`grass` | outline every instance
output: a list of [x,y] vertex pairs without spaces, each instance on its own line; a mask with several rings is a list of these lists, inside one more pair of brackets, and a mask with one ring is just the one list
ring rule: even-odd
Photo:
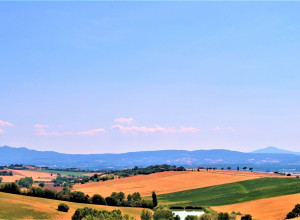
[[158,201],[161,205],[163,203],[169,205],[187,205],[210,206],[217,206],[237,203],[273,197],[286,195],[298,193],[300,192],[300,180],[295,178],[296,179],[286,178],[262,178],[258,179],[255,179],[220,185],[189,190],[166,194],[158,195]]
[[[71,219],[71,217],[74,213],[77,208],[90,207],[99,210],[106,210],[111,211],[115,209],[120,209],[122,212],[122,214],[128,214],[135,217],[136,219],[140,219],[140,215],[143,209],[139,208],[123,207],[118,207],[97,205],[78,203],[69,202],[57,200],[19,195],[0,192],[0,219]],[[57,210],[58,205],[62,202],[67,204],[70,208],[68,213],[64,212],[61,212]]]
[[67,171],[51,170],[29,170],[32,171],[43,172],[52,173],[56,173],[56,174],[58,173],[62,175],[71,176],[79,176],[90,173],[91,172],[81,172]]

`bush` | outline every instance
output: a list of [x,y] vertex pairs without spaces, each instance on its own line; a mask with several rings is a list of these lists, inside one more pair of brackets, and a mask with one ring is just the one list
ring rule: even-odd
[[294,212],[294,213],[299,215],[300,213],[300,204],[296,204],[298,205],[295,205],[294,210],[293,208],[292,212]]
[[70,197],[70,201],[75,202],[84,203],[86,202],[86,198],[84,193],[79,191],[73,191],[75,192],[71,192]]
[[29,188],[33,183],[33,178],[31,177],[27,177],[19,179],[18,183],[20,187],[25,188]]
[[182,206],[171,206],[170,209],[184,209],[184,207]]
[[4,184],[1,188],[1,191],[9,193],[18,194],[22,193],[21,192],[19,185],[16,183],[8,183]]
[[189,206],[185,206],[185,209],[194,209],[194,206],[193,206],[187,205]]
[[77,209],[72,217],[72,220],[90,219],[117,220],[122,220],[126,218],[128,219],[128,216],[127,216],[123,218],[122,214],[120,210],[106,211],[107,210],[100,211],[91,208],[85,207],[86,208],[81,208]]
[[143,209],[142,212],[141,216],[141,220],[152,220],[153,219],[153,215],[152,212],[148,211],[150,210]]
[[189,215],[185,217],[185,220],[198,220],[198,217],[194,215]]
[[157,212],[156,210],[153,216],[154,220],[167,219],[173,219],[173,215],[172,211],[168,210],[158,210]]
[[287,215],[286,219],[292,219],[297,217],[297,214],[293,212],[289,212]]
[[252,220],[252,215],[248,214],[247,214],[243,216],[242,215],[241,220]]
[[218,216],[217,220],[229,220],[230,218],[228,213],[222,213],[222,212],[218,214]]
[[69,208],[69,206],[68,205],[64,203],[60,203],[58,206],[58,210],[64,212],[68,212]]
[[206,214],[206,213],[202,215],[201,215],[199,219],[202,220],[211,220],[212,218],[211,214]]
[[92,198],[92,202],[93,204],[106,205],[106,202],[104,198],[100,195],[99,194],[95,194]]
[[107,205],[112,206],[117,206],[118,204],[117,199],[113,197],[106,197],[105,200],[107,204]]

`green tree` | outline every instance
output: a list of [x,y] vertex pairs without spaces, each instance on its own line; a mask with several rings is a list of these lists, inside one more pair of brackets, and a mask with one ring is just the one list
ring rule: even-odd
[[92,201],[93,204],[106,205],[106,201],[105,200],[101,195],[97,194],[95,194],[94,196],[93,194]]
[[136,192],[132,194],[132,197],[134,201],[140,201],[141,199],[140,193],[138,192]]
[[171,212],[173,211],[167,210],[162,209],[164,210],[159,210],[155,211],[154,215],[153,216],[154,220],[158,220],[165,219],[172,220],[174,217],[173,213]]
[[106,197],[105,200],[107,204],[107,205],[112,206],[117,206],[118,204],[118,202],[116,198],[114,197],[113,197],[109,196],[111,197]]
[[40,184],[39,182],[39,186],[43,188],[45,185],[44,181],[43,183],[42,181]]
[[69,208],[69,206],[68,205],[64,203],[60,203],[58,206],[58,210],[64,212],[68,212]]
[[152,195],[152,199],[154,207],[155,207],[159,204],[158,203],[156,194],[153,190]]
[[1,176],[0,179],[0,183],[2,183],[3,178]]
[[229,220],[230,218],[228,213],[227,212],[225,213],[222,212],[218,214],[217,220]]
[[194,215],[189,215],[185,217],[185,220],[198,220],[198,217]]
[[148,211],[150,210],[143,209],[142,212],[141,216],[141,220],[152,220],[153,219],[153,215],[152,212]]
[[242,215],[241,220],[252,220],[252,215],[248,214],[247,214],[243,216]]

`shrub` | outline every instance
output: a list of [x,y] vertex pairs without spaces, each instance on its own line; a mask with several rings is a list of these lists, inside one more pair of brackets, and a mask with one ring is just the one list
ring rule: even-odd
[[148,211],[150,210],[143,209],[142,212],[141,216],[141,220],[152,220],[153,219],[153,215],[152,212]]
[[170,209],[184,209],[184,207],[182,206],[171,206]]
[[242,215],[241,220],[252,220],[252,215],[248,214],[247,214],[243,216]]
[[42,181],[40,184],[39,182],[39,187],[42,187],[42,189],[45,185],[44,181],[43,183]]
[[146,208],[153,209],[154,207],[153,201],[149,200],[142,200],[141,205],[141,207]]
[[297,217],[296,213],[292,212],[289,212],[287,215],[286,219],[292,219]]
[[218,214],[217,220],[229,220],[230,218],[228,213],[222,213],[222,212]]
[[185,220],[198,220],[198,217],[194,215],[189,215],[185,217]]
[[4,192],[10,193],[19,194],[21,193],[19,185],[16,183],[8,183],[4,184],[1,188],[1,190]]
[[296,204],[298,205],[295,205],[294,209],[291,211],[299,215],[300,213],[300,204]]
[[86,202],[86,198],[84,193],[79,191],[73,191],[75,192],[71,192],[70,197],[70,201],[75,202],[84,203]]
[[212,218],[211,214],[206,214],[206,213],[202,215],[201,215],[199,219],[202,220],[211,220]]
[[168,210],[158,210],[157,212],[156,210],[153,216],[154,220],[167,219],[171,219],[173,218],[173,214],[172,211]]
[[[98,211],[98,210],[86,207],[82,208],[79,208],[77,209],[72,217],[72,220],[90,219],[117,220],[123,220],[123,218],[122,214],[120,210],[114,210],[110,212],[111,211],[102,210],[104,211]],[[125,216],[124,217],[125,219]],[[128,216],[127,217],[128,219]]]
[[194,209],[194,206],[193,206],[187,205],[189,206],[185,206],[185,209]]
[[105,200],[107,204],[107,205],[112,206],[117,206],[118,204],[117,199],[113,197],[106,197]]
[[93,204],[106,205],[106,201],[105,200],[101,195],[97,194],[95,194],[94,196],[93,194],[92,201]]
[[58,210],[64,212],[68,212],[69,208],[69,206],[68,205],[64,203],[60,203],[58,206]]
[[20,187],[25,188],[29,188],[33,183],[33,178],[31,177],[27,177],[19,179],[18,183]]

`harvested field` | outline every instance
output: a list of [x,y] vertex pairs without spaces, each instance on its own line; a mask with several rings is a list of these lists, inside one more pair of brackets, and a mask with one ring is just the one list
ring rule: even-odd
[[234,175],[249,176],[266,177],[281,177],[285,178],[288,176],[284,176],[279,174],[263,172],[257,172],[243,171],[229,170],[223,171],[225,170],[213,170],[215,171],[210,171],[208,172],[221,173],[230,175]]
[[[136,219],[140,219],[140,215],[143,209],[139,208],[119,207],[97,205],[78,203],[69,202],[42,198],[11,194],[7,193],[0,193],[0,219],[67,219],[69,220],[74,213],[77,208],[90,207],[99,210],[106,210],[111,211],[115,209],[120,209],[123,214],[128,214],[135,217]],[[70,206],[69,212],[66,213],[57,211],[57,206],[63,202]]]
[[209,172],[172,171],[167,171],[169,172],[164,172],[147,175],[141,175],[119,179],[111,180],[103,182],[98,182],[83,184],[78,184],[74,186],[74,190],[82,191],[87,194],[92,195],[97,193],[105,196],[109,196],[113,192],[117,192],[121,191],[127,194],[135,192],[140,192],[142,196],[150,196],[153,190],[158,194],[163,194],[198,188],[241,181],[259,178],[255,176],[247,176],[231,175]]
[[285,218],[288,212],[289,212],[293,209],[295,205],[300,203],[300,193],[291,195],[276,197],[266,199],[262,199],[249,202],[240,203],[231,205],[220,206],[210,207],[219,212],[227,212],[231,213],[232,211],[239,212],[243,214],[251,214],[253,217],[253,219],[268,220],[280,220]]
[[50,173],[42,172],[27,170],[16,170],[8,169],[4,171],[11,171],[13,172],[13,176],[0,176],[3,178],[3,182],[15,182],[15,180],[19,180],[21,178],[28,177],[32,177],[34,181],[51,181],[51,180],[56,178],[57,174],[52,174],[52,177]]

